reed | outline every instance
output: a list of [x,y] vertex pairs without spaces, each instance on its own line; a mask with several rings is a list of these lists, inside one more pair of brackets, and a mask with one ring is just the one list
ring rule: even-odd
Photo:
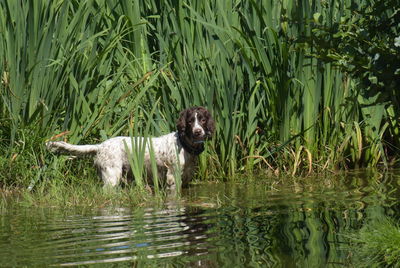
[[[333,1],[314,2],[306,0],[286,1],[200,1],[191,3],[184,1],[139,1],[121,0],[112,2],[103,0],[83,1],[21,1],[3,0],[0,6],[0,57],[1,91],[0,114],[2,162],[11,162],[15,154],[36,162],[38,167],[46,167],[47,156],[41,149],[30,156],[19,143],[34,140],[34,147],[40,147],[44,140],[60,133],[71,142],[97,142],[116,135],[143,134],[155,136],[172,131],[179,111],[192,105],[204,105],[210,109],[217,121],[216,135],[201,158],[200,177],[231,177],[244,171],[263,170],[283,171],[293,175],[308,173],[312,170],[321,170],[362,166],[375,166],[388,161],[385,151],[385,134],[390,124],[387,114],[393,114],[393,106],[379,106],[362,100],[358,83],[331,64],[326,64],[317,57],[313,57],[314,47],[303,40],[312,37],[315,23],[328,27],[351,15],[348,11],[350,1],[337,2]],[[34,176],[39,180],[45,176],[39,170]],[[137,128],[133,132],[131,123]]]
[[[131,141],[130,145],[125,143],[125,149],[128,153],[131,170],[135,183],[140,190],[145,190],[146,184],[151,184],[153,187],[156,194],[160,194],[161,192],[160,182],[158,176],[158,170],[150,133],[149,132],[150,127],[153,122],[154,125],[153,116],[157,105],[154,105],[150,113],[146,115],[147,119],[145,121],[147,125],[144,130],[144,132],[139,132],[140,126],[140,122],[136,122],[135,124],[131,124],[130,133]],[[180,185],[180,178],[176,178],[177,185]],[[135,108],[135,114],[139,114],[139,109]],[[149,163],[151,169],[146,169],[146,167]],[[147,154],[149,155],[149,160],[144,156]],[[152,181],[148,181],[149,178]]]

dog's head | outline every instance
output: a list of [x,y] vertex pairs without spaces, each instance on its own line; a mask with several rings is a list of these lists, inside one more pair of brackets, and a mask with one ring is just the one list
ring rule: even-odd
[[215,130],[215,123],[212,117],[210,112],[204,107],[196,106],[198,107],[193,107],[182,111],[177,122],[177,129],[180,136],[185,136],[190,139],[194,141],[204,141],[212,137]]

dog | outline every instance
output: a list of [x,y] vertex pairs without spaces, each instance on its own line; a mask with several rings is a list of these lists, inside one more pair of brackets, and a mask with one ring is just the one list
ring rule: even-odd
[[[198,163],[198,157],[204,150],[204,142],[212,138],[215,130],[215,122],[210,112],[205,107],[197,106],[183,110],[180,114],[176,124],[177,131],[158,137],[148,138],[144,152],[145,167],[149,174],[151,174],[151,152],[154,154],[153,161],[155,161],[159,178],[165,181],[168,189],[175,189],[175,175],[181,175],[182,185],[185,188],[192,178]],[[129,156],[135,148],[135,144],[142,142],[147,139],[140,137],[125,137],[121,136],[108,139],[99,144],[89,145],[75,145],[60,141],[51,141],[46,143],[47,148],[53,152],[77,156],[94,155],[94,163],[105,187],[119,185],[123,176],[129,176],[131,170]]]

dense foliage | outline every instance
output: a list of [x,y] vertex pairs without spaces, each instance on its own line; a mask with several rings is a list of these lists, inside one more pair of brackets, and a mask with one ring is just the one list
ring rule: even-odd
[[[337,66],[360,82],[358,98],[366,127],[365,137],[378,140],[384,135],[383,141],[389,150],[389,154],[396,154],[400,145],[399,135],[400,101],[399,89],[400,85],[400,1],[396,0],[385,1],[379,0],[356,3],[352,3],[346,11],[348,15],[331,25],[327,26],[320,23],[323,19],[321,13],[315,13],[314,17],[316,24],[309,42],[314,48],[312,55]],[[384,132],[387,126],[389,131]]]
[[[90,1],[49,1],[1,0],[0,8],[0,52],[1,96],[0,109],[1,183],[26,183],[46,176],[49,165],[68,174],[68,165],[59,158],[57,163],[44,151],[43,144],[46,139],[54,137],[72,142],[97,142],[116,135],[128,135],[130,131],[158,135],[173,130],[178,111],[188,106],[203,105],[211,109],[218,124],[216,137],[202,156],[200,177],[232,175],[239,171],[265,170],[295,174],[327,169],[395,163],[398,153],[393,148],[398,145],[397,67],[398,63],[398,6],[396,1],[311,1],[305,0],[283,1],[171,1],[94,0]],[[371,39],[373,51],[365,53],[366,45],[362,38]],[[346,68],[344,73],[335,66],[344,59]],[[379,27],[380,23],[390,23],[390,27]]]

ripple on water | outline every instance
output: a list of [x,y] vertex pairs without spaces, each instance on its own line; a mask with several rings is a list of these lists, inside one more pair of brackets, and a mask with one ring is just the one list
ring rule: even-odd
[[358,183],[336,183],[323,181],[312,185],[301,183],[289,185],[239,184],[231,185],[227,184],[207,185],[191,187],[185,194],[186,201],[175,204],[167,204],[162,208],[131,209],[127,208],[97,210],[83,213],[72,210],[41,209],[37,208],[7,210],[0,218],[0,264],[10,266],[46,266],[50,265],[71,266],[91,264],[122,263],[148,265],[171,264],[196,267],[201,266],[213,267],[228,266],[283,266],[288,267],[300,265],[311,267],[322,267],[330,263],[345,264],[348,253],[345,246],[347,242],[341,232],[358,229],[362,221],[369,216],[370,211],[385,211],[384,207],[388,204],[382,196],[388,197],[395,193],[388,183],[377,191],[374,185],[357,187]]

